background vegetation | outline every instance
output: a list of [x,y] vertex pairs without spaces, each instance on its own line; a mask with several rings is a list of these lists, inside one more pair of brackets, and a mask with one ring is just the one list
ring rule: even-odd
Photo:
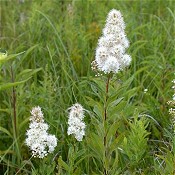
[[[110,161],[108,174],[143,174],[147,175],[168,174],[174,174],[175,151],[173,145],[174,136],[171,117],[168,113],[169,107],[166,103],[173,97],[172,82],[174,78],[175,54],[174,46],[175,42],[175,13],[174,9],[175,1],[160,0],[138,1],[98,1],[86,0],[72,1],[50,0],[9,0],[5,1],[1,0],[0,15],[0,47],[8,51],[9,59],[5,62],[0,63],[0,174],[42,174],[89,174],[103,174],[103,165],[99,156],[100,142],[100,136],[97,118],[101,107],[100,102],[104,101],[99,96],[104,85],[103,79],[97,78],[91,68],[91,63],[94,58],[95,49],[105,23],[106,17],[109,11],[114,8],[122,12],[126,25],[126,32],[131,45],[128,52],[132,57],[132,65],[126,70],[118,74],[111,80],[110,93],[115,95],[111,98],[111,106],[118,106],[111,110],[111,116],[115,116],[108,124],[112,128],[108,136],[116,136],[117,140],[111,142],[109,156]],[[50,126],[50,133],[55,134],[58,139],[58,146],[53,154],[42,160],[32,158],[29,150],[25,144],[26,131],[28,127],[31,107],[40,105],[47,121]],[[71,137],[67,136],[67,114],[66,109],[76,102],[80,103],[90,112],[86,113],[86,136],[82,142],[78,143]],[[116,96],[119,101],[113,101]]]

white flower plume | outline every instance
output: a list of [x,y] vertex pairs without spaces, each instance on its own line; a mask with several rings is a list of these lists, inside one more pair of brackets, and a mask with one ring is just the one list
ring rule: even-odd
[[95,62],[93,61],[92,65],[92,69],[96,68],[100,71],[104,72],[105,74],[112,73],[117,73],[124,68],[130,65],[131,61],[131,56],[125,53],[127,48],[129,47],[129,42],[127,38],[124,29],[125,31],[125,24],[121,12],[114,9],[109,12],[109,13],[107,17],[106,24],[103,30],[103,35],[99,38],[98,43],[98,45],[96,49]]
[[84,115],[84,110],[82,106],[79,104],[77,103],[75,104],[68,109],[69,111],[70,109],[68,119],[68,127],[67,134],[69,135],[73,134],[78,141],[82,141],[84,134],[85,136],[85,131],[84,131],[86,126],[84,122],[83,123]]
[[44,123],[44,117],[40,107],[39,106],[37,107],[32,108],[30,120],[31,122],[29,126],[29,129],[26,134],[27,136],[26,140],[26,144],[30,149],[32,151],[32,155],[35,157],[42,158],[46,156],[47,156],[48,153],[52,153],[57,145],[57,138],[53,135],[48,134],[47,131],[49,127],[48,124]]

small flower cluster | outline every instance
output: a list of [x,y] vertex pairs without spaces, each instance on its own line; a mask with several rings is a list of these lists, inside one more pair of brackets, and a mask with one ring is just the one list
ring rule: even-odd
[[82,106],[79,104],[77,103],[75,104],[67,110],[71,110],[69,111],[68,122],[68,127],[67,134],[69,135],[73,134],[78,141],[82,141],[84,134],[85,136],[85,131],[84,131],[86,126],[84,122],[83,123],[84,115],[84,110]]
[[129,46],[129,42],[127,38],[124,29],[125,31],[125,24],[123,20],[123,18],[120,12],[114,9],[109,12],[109,13],[107,18],[105,27],[103,30],[103,35],[99,38],[98,42],[98,46],[96,50],[95,60],[92,63],[92,69],[104,72],[105,74],[112,73],[117,73],[124,68],[130,65],[131,60],[131,56],[125,53],[125,51]]
[[29,128],[31,129],[27,130],[26,136],[27,135],[26,141],[26,145],[30,148],[34,157],[42,158],[46,156],[47,156],[48,153],[52,153],[57,145],[57,138],[53,135],[48,134],[47,131],[49,127],[48,124],[44,123],[44,117],[40,107],[38,106],[39,107],[34,107],[31,112],[30,123]]
[[148,89],[144,89],[144,90],[145,95],[148,91]]
[[175,80],[172,81],[174,85],[171,87],[174,89],[174,93],[172,98],[173,99],[167,102],[169,104],[167,105],[171,105],[173,107],[169,109],[169,114],[171,115],[172,119],[172,120],[174,131],[175,133]]

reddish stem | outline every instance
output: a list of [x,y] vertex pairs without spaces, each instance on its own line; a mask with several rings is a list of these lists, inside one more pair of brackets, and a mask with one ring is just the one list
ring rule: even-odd
[[[106,84],[106,96],[105,105],[104,110],[105,108],[104,113],[104,125],[105,133],[104,140],[105,154],[105,160],[107,158],[106,143],[106,132],[105,125],[107,118],[107,108],[106,104],[108,99],[109,83],[110,79],[110,75],[108,75],[108,78]],[[104,168],[104,175],[107,175],[107,171],[105,167]]]
[[[106,103],[108,99],[109,83],[110,77],[110,76],[109,74],[106,84]],[[105,111],[104,118],[106,122],[107,117],[107,113],[106,109],[107,111],[106,106],[105,104]]]
[[[12,92],[12,102],[13,110],[14,124],[15,138],[17,136],[17,132],[16,119],[16,95],[15,88],[13,85]],[[14,75],[13,70],[11,65],[11,76],[12,84],[15,80],[14,79]]]

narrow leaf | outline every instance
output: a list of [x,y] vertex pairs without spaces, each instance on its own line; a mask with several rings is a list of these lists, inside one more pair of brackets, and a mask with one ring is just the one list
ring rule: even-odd
[[2,131],[2,132],[7,134],[9,137],[13,138],[13,137],[8,130],[3,127],[0,126],[0,131]]

